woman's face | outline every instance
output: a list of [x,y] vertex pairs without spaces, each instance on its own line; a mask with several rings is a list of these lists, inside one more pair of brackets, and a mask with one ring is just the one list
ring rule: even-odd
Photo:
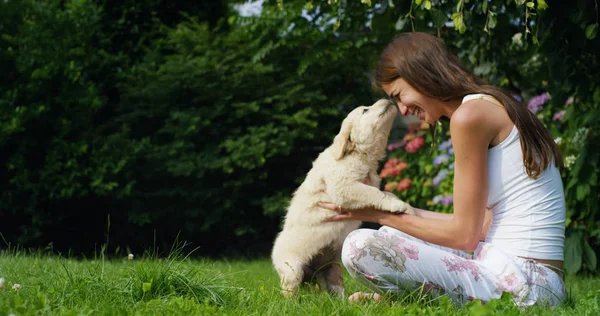
[[434,123],[443,115],[436,105],[436,101],[420,93],[406,82],[403,78],[399,78],[388,84],[382,84],[382,87],[386,93],[391,98],[397,103],[401,115],[415,115],[422,121],[432,125]]

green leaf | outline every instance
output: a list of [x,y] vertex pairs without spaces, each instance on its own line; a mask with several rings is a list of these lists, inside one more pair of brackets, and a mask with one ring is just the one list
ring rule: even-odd
[[487,11],[488,7],[488,0],[484,0],[482,6],[482,12],[485,13]]
[[415,0],[415,3],[417,6],[421,4],[422,2],[422,0]]
[[466,30],[466,25],[464,24],[463,17],[462,13],[456,13],[452,15],[452,18],[454,23],[455,29],[459,31],[460,34],[463,34]]
[[534,8],[535,5],[534,2],[527,2],[527,4],[526,4],[528,8]]
[[464,0],[459,0],[456,5],[456,12],[460,12],[462,8]]
[[581,184],[577,186],[576,193],[576,197],[578,201],[582,201],[587,197],[590,192],[590,186],[587,184]]
[[433,8],[434,9],[430,10],[431,18],[433,23],[436,28],[440,28],[444,26],[444,25],[448,20],[447,16],[446,15],[443,11]]
[[397,21],[395,24],[395,30],[400,31],[398,30],[402,30],[407,23],[407,19],[401,16]]
[[548,6],[545,0],[538,0],[537,3],[537,9],[540,10],[544,10],[548,8]]
[[518,5],[522,5],[524,4],[526,0],[515,0],[515,3]]
[[492,12],[489,13],[487,28],[488,27],[490,29],[494,29],[497,23],[497,19],[494,13]]
[[582,262],[582,257],[583,253],[582,244],[581,231],[576,231],[571,234],[565,241],[565,259],[564,263],[566,272],[570,274],[573,274],[580,270]]
[[586,27],[585,32],[586,37],[591,40],[592,39],[593,39],[597,36],[598,24],[591,24]]
[[428,0],[426,0],[423,5],[423,6],[426,10],[430,10],[432,6],[431,2]]
[[333,28],[334,30],[338,30],[341,24],[341,19],[338,19],[334,25]]
[[145,293],[151,290],[151,283],[147,283],[147,282],[142,284],[142,289],[144,293]]
[[589,182],[590,185],[595,186],[597,185],[597,178],[598,180],[597,172],[593,172],[590,177]]
[[595,252],[592,247],[591,247],[587,241],[583,241],[583,246],[585,262],[589,270],[595,271],[597,267],[597,258]]

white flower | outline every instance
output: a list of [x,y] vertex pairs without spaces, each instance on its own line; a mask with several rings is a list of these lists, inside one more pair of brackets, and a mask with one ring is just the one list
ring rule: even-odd
[[587,137],[588,133],[588,129],[586,128],[579,128],[576,133],[572,140],[573,143],[576,144],[583,144]]
[[128,260],[133,260],[134,256],[134,255],[130,253],[128,256]]
[[515,45],[519,46],[523,46],[523,44],[522,40],[523,34],[519,32],[520,33],[515,33],[512,37],[512,44]]
[[577,158],[573,155],[570,155],[566,157],[564,161],[565,167],[569,169],[575,162]]
[[5,284],[5,280],[4,278],[0,278],[0,289],[3,289]]
[[13,291],[14,290],[17,291],[21,289],[21,285],[16,283],[12,286]]
[[554,140],[556,144],[560,145],[562,141],[562,137],[558,137],[555,139]]

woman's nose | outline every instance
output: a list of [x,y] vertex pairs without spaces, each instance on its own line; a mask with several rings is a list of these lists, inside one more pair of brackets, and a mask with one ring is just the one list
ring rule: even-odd
[[402,103],[398,103],[398,107],[401,115],[404,116],[406,115],[408,111],[408,107],[403,105]]

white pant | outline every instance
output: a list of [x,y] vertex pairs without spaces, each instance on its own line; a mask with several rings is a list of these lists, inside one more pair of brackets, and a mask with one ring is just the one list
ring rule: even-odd
[[378,230],[368,229],[360,229],[349,234],[344,243],[342,254],[342,262],[352,277],[376,291],[383,294],[390,292],[399,293],[405,290],[411,291],[423,286],[423,290],[435,296],[448,295],[452,301],[460,305],[466,302],[479,299],[483,302],[500,297],[503,292],[510,292],[515,303],[520,306],[529,306],[537,303],[553,306],[560,304],[566,296],[565,286],[562,279],[556,272],[533,260],[524,259],[507,253],[489,243],[480,243],[472,256],[466,252],[431,244],[389,227],[384,226]]

